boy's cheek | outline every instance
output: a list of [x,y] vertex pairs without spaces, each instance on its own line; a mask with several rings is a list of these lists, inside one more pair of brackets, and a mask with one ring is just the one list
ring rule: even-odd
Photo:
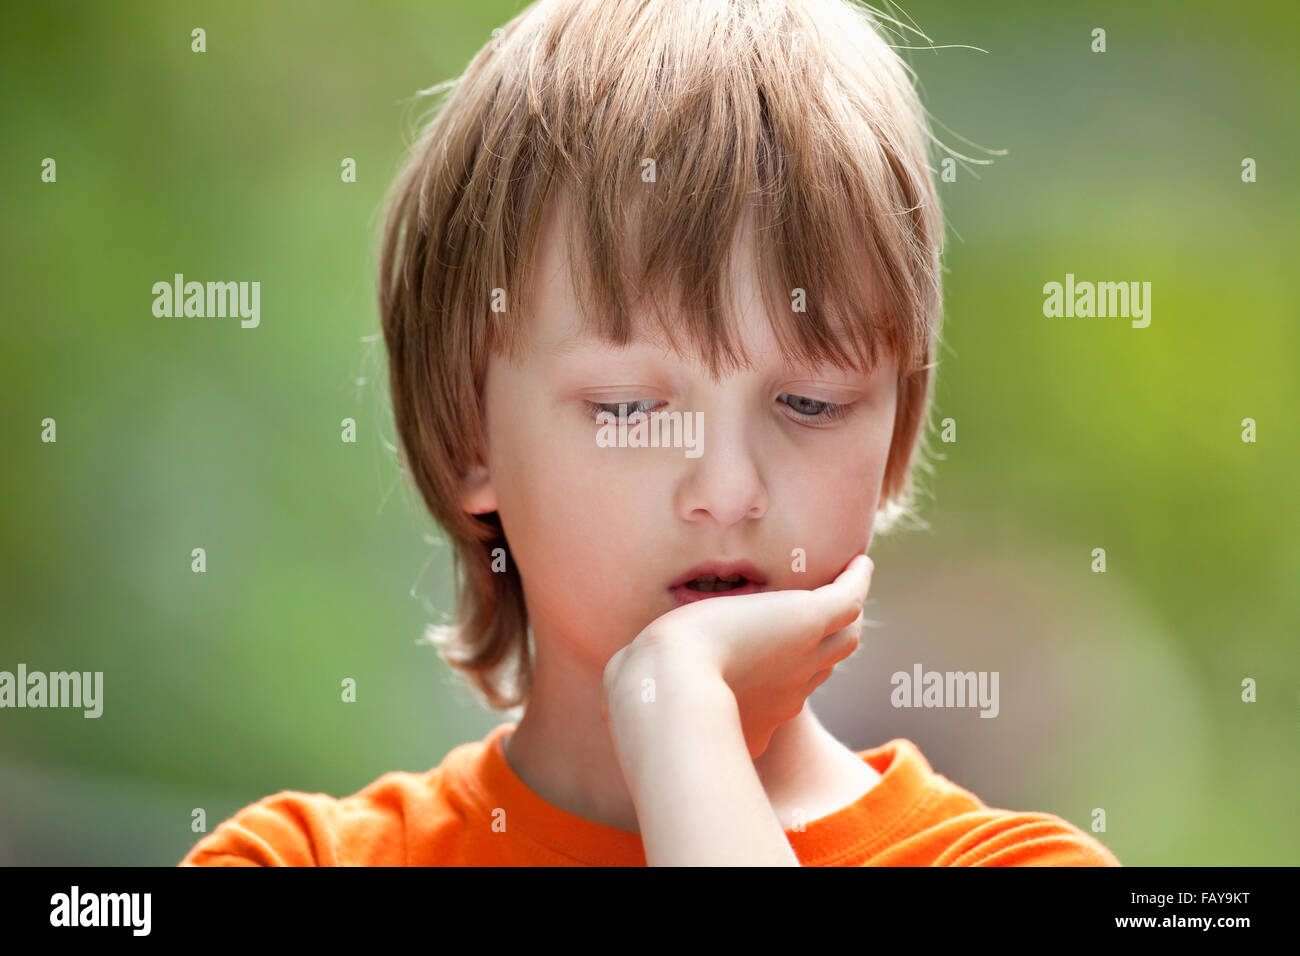
[[773,519],[777,508],[787,507],[792,513],[782,516],[782,525],[788,529],[788,547],[773,559],[785,561],[775,585],[789,589],[813,589],[831,582],[854,555],[866,549],[870,541],[878,491],[877,476],[864,475],[856,482],[851,475],[844,475],[842,480],[830,483],[823,481],[800,487],[819,489],[812,497],[803,492],[795,506],[774,498],[767,517]]

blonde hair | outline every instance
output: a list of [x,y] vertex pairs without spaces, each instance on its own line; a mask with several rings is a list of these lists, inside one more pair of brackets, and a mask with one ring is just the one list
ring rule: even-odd
[[[497,515],[470,515],[458,505],[461,478],[486,457],[481,387],[490,353],[516,354],[531,301],[532,266],[545,206],[563,194],[574,197],[565,237],[587,326],[610,344],[629,342],[633,307],[646,301],[670,345],[681,353],[679,333],[715,376],[748,361],[723,314],[734,237],[746,216],[755,215],[764,300],[775,337],[789,355],[808,362],[869,369],[883,344],[898,361],[898,405],[876,527],[881,534],[913,512],[913,465],[925,466],[924,443],[941,309],[940,259],[943,224],[926,154],[932,137],[906,65],[880,35],[879,14],[840,0],[540,0],[525,9],[476,54],[460,79],[421,92],[449,94],[419,137],[392,189],[381,245],[378,290],[398,440],[405,468],[454,547],[458,582],[456,626],[431,629],[430,638],[490,708],[505,709],[526,703],[533,675],[527,612],[515,562],[494,574],[491,552],[509,548]],[[505,313],[491,311],[498,290],[509,290]],[[804,312],[790,307],[795,289],[804,291]]]

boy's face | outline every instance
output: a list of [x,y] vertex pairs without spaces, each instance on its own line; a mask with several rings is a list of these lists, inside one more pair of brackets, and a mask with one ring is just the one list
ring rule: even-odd
[[[736,322],[754,366],[713,383],[704,366],[642,339],[621,349],[582,334],[557,214],[551,211],[543,228],[536,264],[537,312],[527,320],[530,339],[518,365],[494,354],[485,381],[487,464],[466,482],[461,505],[473,514],[497,511],[522,579],[530,620],[538,641],[560,641],[599,672],[609,657],[654,619],[678,606],[684,592],[669,587],[702,562],[748,560],[766,580],[762,589],[810,589],[826,584],[869,542],[894,426],[897,365],[885,349],[872,373],[788,367],[767,324],[756,276],[747,271],[748,247],[733,257]],[[597,442],[601,426],[588,402],[602,404],[617,417],[622,402],[632,411],[679,411],[703,424],[697,454],[684,447],[603,447]],[[851,406],[843,417],[829,418],[826,403]]]

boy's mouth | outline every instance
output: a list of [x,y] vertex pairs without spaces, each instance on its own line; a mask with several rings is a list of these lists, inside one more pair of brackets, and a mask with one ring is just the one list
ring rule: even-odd
[[711,574],[704,574],[686,583],[685,587],[707,593],[731,591],[749,581],[742,574],[735,574],[725,578],[721,578]]
[[765,577],[748,561],[714,562],[710,561],[697,566],[681,576],[668,588],[679,605],[716,596],[735,595],[754,593],[762,590],[766,582]]

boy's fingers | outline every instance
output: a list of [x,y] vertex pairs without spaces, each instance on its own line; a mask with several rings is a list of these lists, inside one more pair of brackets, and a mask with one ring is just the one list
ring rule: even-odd
[[859,553],[852,560],[835,580],[817,591],[827,600],[825,606],[828,617],[826,633],[838,630],[850,624],[860,615],[869,590],[874,566],[870,558],[864,553]]
[[832,667],[852,654],[860,644],[863,613],[860,609],[856,618],[848,625],[823,638],[814,657],[815,665],[818,669]]
[[[752,634],[756,626],[766,633],[777,634],[791,632],[807,633],[814,629],[820,629],[819,642],[851,624],[861,615],[870,584],[872,563],[866,555],[859,553],[832,582],[811,591],[775,591],[735,597],[689,605],[692,611],[679,608],[677,613],[714,613],[718,616],[710,623],[712,628],[734,630],[737,635]],[[731,605],[725,614],[721,611],[728,600],[742,602],[747,611],[743,614],[731,611],[730,607],[740,608],[741,604]]]
[[828,679],[833,669],[828,667],[817,672],[808,682],[805,687],[805,697],[809,695]]
[[865,553],[855,557],[854,561],[859,563],[858,570],[848,578],[853,591],[851,601],[860,608],[865,601],[869,592],[871,582],[874,571],[874,563]]

